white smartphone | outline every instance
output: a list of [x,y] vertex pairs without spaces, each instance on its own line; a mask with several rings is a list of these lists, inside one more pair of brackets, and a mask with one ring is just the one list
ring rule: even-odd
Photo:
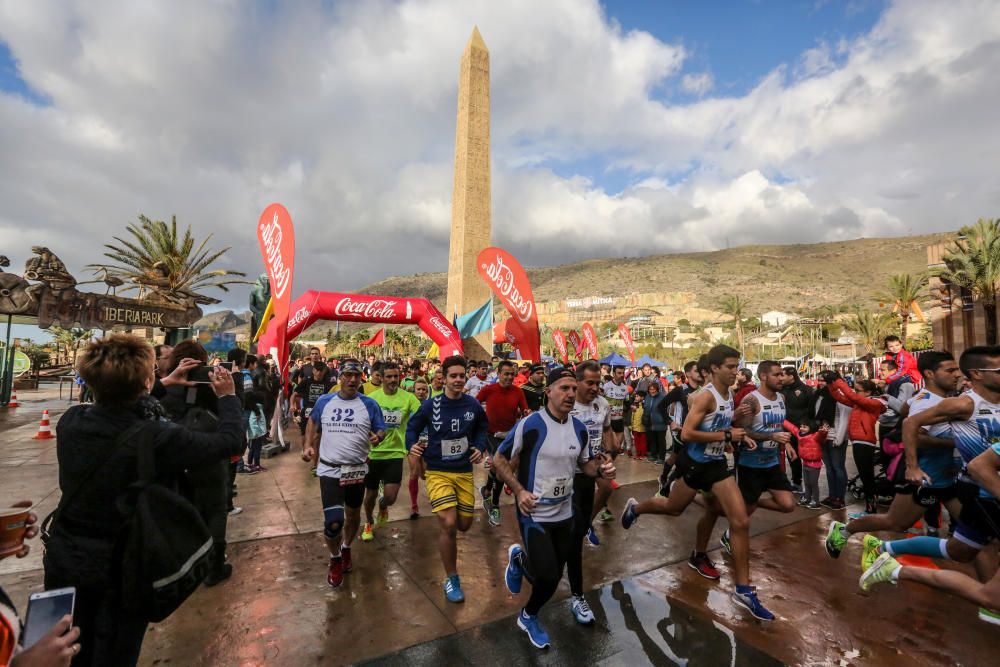
[[76,590],[73,586],[32,594],[29,598],[25,628],[22,638],[22,644],[25,649],[29,648],[35,644],[55,626],[63,616],[68,615],[72,616],[74,611]]

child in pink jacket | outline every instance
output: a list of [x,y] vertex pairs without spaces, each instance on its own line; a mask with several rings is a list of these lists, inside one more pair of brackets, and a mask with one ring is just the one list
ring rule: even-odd
[[822,444],[826,441],[828,431],[825,427],[810,434],[808,425],[803,425],[800,429],[787,420],[783,424],[786,431],[792,432],[798,439],[798,456],[803,464],[803,475],[804,491],[798,504],[809,509],[821,509],[820,502],[819,479],[822,466]]

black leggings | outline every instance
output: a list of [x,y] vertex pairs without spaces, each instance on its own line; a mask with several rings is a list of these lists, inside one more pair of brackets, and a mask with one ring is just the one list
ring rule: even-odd
[[583,595],[582,548],[585,537],[590,528],[595,496],[595,479],[582,473],[578,473],[574,476],[573,503],[573,548],[568,556],[567,565],[568,577],[572,595]]
[[[789,467],[792,478],[792,483],[802,489],[803,476],[802,469],[802,463],[800,458],[796,457],[793,461],[789,462]],[[793,435],[791,439],[792,448],[798,454],[798,439]]]
[[870,506],[874,505],[876,492],[875,475],[875,468],[876,446],[853,441],[852,445],[853,455],[853,459],[861,479],[866,505]]
[[554,594],[571,553],[580,551],[581,544],[575,537],[573,518],[551,523],[537,523],[519,514],[524,550],[518,563],[532,586],[532,591],[524,610],[529,616],[537,615],[542,607]]

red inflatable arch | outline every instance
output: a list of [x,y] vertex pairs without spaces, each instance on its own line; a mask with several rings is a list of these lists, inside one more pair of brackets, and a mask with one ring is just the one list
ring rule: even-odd
[[[380,324],[417,324],[438,346],[441,359],[464,352],[459,333],[440,311],[427,299],[417,298],[400,298],[326,292],[308,290],[290,305],[286,340],[290,342],[318,320],[373,323]],[[270,352],[276,345],[276,321],[272,320],[258,342],[258,353],[263,354]]]

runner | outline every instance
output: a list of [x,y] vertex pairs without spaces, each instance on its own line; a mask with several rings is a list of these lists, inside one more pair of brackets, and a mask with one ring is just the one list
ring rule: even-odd
[[[491,457],[496,452],[497,448],[521,417],[528,412],[524,391],[512,385],[516,369],[515,363],[507,359],[499,362],[497,383],[487,385],[480,390],[476,398],[485,407],[489,428],[486,440]],[[501,525],[500,498],[504,487],[497,480],[495,467],[490,466],[486,483],[480,490],[490,526],[497,527]],[[491,464],[488,457],[487,465]]]
[[[384,526],[388,521],[388,508],[394,504],[398,495],[403,474],[403,461],[406,456],[405,438],[406,428],[410,417],[420,409],[422,403],[411,393],[400,389],[400,367],[394,362],[386,362],[382,368],[382,386],[370,396],[381,408],[386,428],[384,440],[372,449],[369,455],[369,469],[364,481],[365,487],[364,507],[366,519],[361,535],[362,542],[371,541],[374,537],[373,526]],[[377,519],[372,518],[377,497],[379,508]]]
[[[423,461],[415,456],[407,455],[407,460],[409,473],[408,490],[411,502],[411,520],[419,519],[420,515],[417,501],[419,493],[419,479],[423,478],[424,472]],[[414,382],[414,394],[422,405],[430,398],[430,388],[426,380],[419,378]],[[427,434],[426,429],[418,436],[420,441],[426,443]]]
[[[868,515],[844,524],[838,521],[831,522],[826,541],[826,550],[831,557],[837,558],[853,534],[877,531],[906,531],[922,516],[928,506],[944,503],[953,517],[959,517],[961,507],[956,490],[956,474],[953,455],[954,447],[950,423],[939,423],[919,431],[917,447],[906,449],[906,466],[908,470],[922,470],[929,476],[930,482],[914,484],[908,482],[898,489],[887,513]],[[938,405],[947,397],[955,393],[962,375],[957,363],[949,352],[930,351],[921,354],[918,364],[925,388],[909,401],[908,414],[910,418]],[[875,560],[881,541],[872,535],[864,538],[863,571]],[[834,385],[840,376],[830,371],[822,374],[829,385]]]
[[[514,490],[523,547],[515,543],[509,547],[505,583],[512,595],[520,594],[523,577],[527,577],[532,586],[531,597],[518,615],[517,624],[527,635],[534,646],[542,650],[550,645],[549,639],[538,618],[539,611],[555,592],[562,577],[563,567],[581,547],[574,526],[573,485],[570,480],[578,470],[592,478],[612,479],[615,475],[615,465],[603,457],[591,458],[587,426],[571,416],[577,396],[577,379],[567,368],[558,368],[549,375],[546,406],[518,423],[501,445],[494,461],[501,480]],[[573,616],[579,624],[593,624],[594,616],[582,594],[575,591],[571,605]],[[517,473],[513,473],[511,460],[518,460]]]
[[676,471],[676,477],[672,475],[679,456],[684,453],[685,446],[681,436],[681,431],[689,409],[690,397],[704,385],[707,377],[701,372],[702,366],[707,370],[707,359],[701,359],[707,356],[703,355],[699,360],[687,362],[684,366],[685,381],[679,386],[672,388],[663,399],[671,416],[671,435],[673,443],[666,459],[659,478],[660,487],[659,494],[664,497],[669,496],[671,483],[682,474],[681,470]]
[[623,527],[628,530],[643,513],[679,516],[693,500],[698,491],[710,491],[729,519],[735,589],[731,598],[760,620],[774,620],[774,615],[765,608],[757,597],[755,588],[750,586],[747,511],[741,492],[727,465],[726,450],[743,442],[747,432],[743,428],[731,426],[735,412],[730,388],[734,383],[741,353],[730,347],[718,344],[709,351],[707,359],[711,373],[711,381],[704,391],[692,397],[690,408],[682,430],[688,460],[683,476],[675,482],[668,499],[656,496],[640,504],[633,498],[629,498],[621,518]]
[[304,440],[309,416],[320,397],[328,393],[333,385],[331,381],[324,379],[322,369],[316,366],[311,366],[312,374],[311,378],[304,379],[295,387],[290,401],[296,418],[299,424],[300,432]]
[[437,369],[431,374],[430,395],[431,399],[444,393],[444,374],[441,369]]
[[474,363],[470,365],[470,372],[474,367],[476,374],[468,378],[464,388],[464,392],[473,398],[477,398],[478,394],[482,388],[488,384],[488,374],[490,369],[488,362],[483,361],[478,364]]
[[[919,582],[965,598],[980,605],[980,618],[992,623],[1000,622],[1000,572],[990,572],[985,568],[983,558],[975,561],[980,583],[958,571],[902,566],[893,556],[903,553],[967,562],[1000,536],[1000,457],[1000,346],[976,346],[965,349],[958,365],[972,386],[972,391],[957,397],[944,399],[934,406],[906,419],[903,424],[904,445],[915,449],[921,428],[950,422],[955,445],[967,467],[969,481],[976,490],[964,498],[957,528],[949,540],[923,537],[884,543],[875,550],[880,554],[863,573],[859,581],[860,588],[867,590],[879,583],[896,583],[901,579]],[[927,472],[918,467],[907,471],[907,480],[916,484],[934,480]]]
[[379,444],[385,434],[385,425],[379,405],[369,397],[359,394],[362,367],[358,361],[351,359],[341,365],[341,387],[337,394],[327,394],[319,398],[310,415],[303,447],[302,459],[317,466],[324,512],[324,537],[331,555],[327,580],[332,587],[339,587],[343,583],[344,574],[352,570],[351,545],[359,527],[361,508],[364,496],[364,480],[368,469],[367,460],[371,446]]
[[625,423],[625,405],[629,395],[629,387],[624,380],[624,367],[616,365],[613,369],[612,379],[603,385],[604,397],[609,402],[612,434],[616,450],[622,451],[624,439]]
[[382,362],[376,362],[373,366],[368,381],[363,384],[361,391],[363,393],[370,396],[372,394],[382,386]]
[[[466,532],[472,525],[474,514],[474,486],[472,466],[482,461],[485,452],[488,427],[486,413],[475,398],[462,394],[466,383],[466,360],[460,356],[447,357],[442,366],[446,381],[444,394],[430,399],[411,417],[406,433],[406,446],[411,454],[422,459],[426,467],[425,480],[432,509],[438,517],[440,531],[438,545],[443,566],[447,577],[443,587],[447,598],[450,602],[463,602],[465,598],[457,571],[457,531]],[[419,436],[426,428],[428,436],[426,444],[419,441]]]
[[538,364],[531,367],[527,382],[522,385],[521,388],[525,395],[526,402],[530,411],[535,412],[541,410],[545,403],[546,398],[545,389],[545,366]]
[[[614,448],[610,419],[610,407],[606,399],[598,395],[600,384],[600,367],[594,359],[579,363],[576,369],[577,386],[576,403],[571,414],[587,427],[590,439],[589,443],[591,459],[608,451],[613,456],[618,453]],[[607,522],[606,504],[612,492],[611,480],[597,480],[595,493],[595,480],[580,470],[574,478],[574,506],[578,518],[577,527],[581,547],[585,536],[589,545],[593,547],[600,547],[600,541],[592,524],[598,513],[603,509],[602,520]],[[571,556],[568,567],[570,585],[574,595],[583,595],[582,552]]]

